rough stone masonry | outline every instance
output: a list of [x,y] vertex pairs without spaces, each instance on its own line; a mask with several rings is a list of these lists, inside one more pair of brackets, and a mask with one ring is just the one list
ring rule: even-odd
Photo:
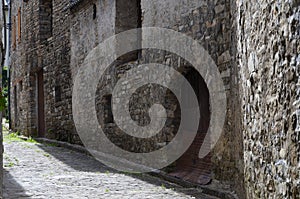
[[300,136],[299,132],[300,88],[300,80],[299,76],[300,68],[300,2],[287,0],[275,1],[256,0],[254,1],[237,1],[237,14],[238,62],[241,86],[242,112],[242,130],[244,137],[244,163],[245,185],[248,198],[300,198]]
[[[2,185],[3,183],[3,139],[2,128],[2,124],[0,124],[0,198],[2,198],[3,194],[3,189]],[[2,72],[2,68],[5,54],[4,52],[5,46],[6,48],[5,43],[4,45],[1,39],[0,44],[0,60],[1,64],[0,68]],[[5,26],[4,14],[3,12],[4,10],[2,2],[0,4],[0,29],[3,30],[3,27]],[[0,91],[2,92],[2,76],[0,79]],[[0,38],[3,38],[5,34],[3,36],[3,31],[0,32]],[[2,112],[0,112],[0,118],[2,118]],[[7,30],[5,29],[4,29],[5,32]],[[3,95],[2,93],[0,94]]]

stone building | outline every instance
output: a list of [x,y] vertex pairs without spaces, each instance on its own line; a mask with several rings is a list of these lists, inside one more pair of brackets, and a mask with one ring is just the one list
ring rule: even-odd
[[300,14],[299,1],[293,0],[264,1],[216,0],[199,1],[193,0],[167,0],[161,1],[151,0],[93,0],[89,1],[81,0],[39,0],[19,1],[13,0],[12,33],[11,78],[12,128],[29,136],[36,136],[82,144],[74,126],[72,111],[72,88],[76,74],[89,52],[106,39],[120,32],[135,28],[148,27],[163,27],[183,33],[198,41],[209,53],[217,65],[223,79],[227,96],[227,115],[221,138],[210,154],[203,159],[199,159],[198,155],[210,118],[210,109],[209,92],[203,78],[183,59],[171,53],[157,50],[144,49],[121,56],[105,73],[98,85],[96,104],[99,122],[104,129],[107,136],[119,147],[132,152],[146,152],[159,148],[159,145],[170,142],[176,133],[180,120],[180,109],[173,94],[158,86],[145,86],[135,93],[132,99],[131,109],[138,110],[131,115],[141,126],[149,123],[147,112],[151,104],[159,102],[167,109],[167,122],[160,135],[149,140],[132,139],[122,132],[114,122],[111,107],[111,93],[118,80],[128,71],[142,63],[160,63],[169,65],[184,75],[193,88],[201,104],[201,120],[196,139],[186,153],[170,167],[166,169],[171,175],[190,181],[202,184],[225,184],[241,198],[299,198],[300,194],[299,168],[300,164],[299,137],[300,120],[299,101],[299,66],[300,62],[299,27]]
[[69,3],[65,1],[60,1],[45,0],[41,1],[12,1],[12,29],[11,76],[11,102],[12,128],[17,131],[20,131],[26,135],[31,136],[49,137],[49,138],[72,142],[78,142],[78,138],[74,136],[75,132],[74,125],[72,124],[71,101],[71,87],[70,52],[69,19],[68,13],[63,10]]
[[[1,71],[4,63],[5,51],[5,44],[2,42],[5,41],[5,34],[3,34],[6,29],[6,21],[4,17],[6,15],[5,11],[6,9],[5,5],[1,4],[3,3],[1,1],[0,10],[0,30],[2,30],[0,33],[0,39],[1,37],[0,46],[0,58],[1,66],[0,65]],[[2,124],[0,124],[1,129],[0,130],[0,167],[1,165],[0,172],[0,198],[4,197],[3,196],[3,156],[3,137]],[[0,79],[0,87],[2,90],[2,76]],[[2,119],[2,111],[0,114],[0,115]]]

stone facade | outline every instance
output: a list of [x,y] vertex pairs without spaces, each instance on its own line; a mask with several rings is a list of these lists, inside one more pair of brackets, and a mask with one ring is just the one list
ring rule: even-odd
[[241,86],[242,112],[242,129],[244,136],[244,147],[245,183],[248,198],[300,198],[300,188],[299,174],[300,169],[299,120],[299,116],[300,82],[299,76],[300,62],[300,5],[299,1],[264,1],[257,0],[253,1],[237,1],[238,14],[237,14],[238,62]]
[[[225,84],[228,100],[227,119],[222,137],[209,158],[210,163],[204,161],[199,164],[199,168],[211,167],[213,178],[231,185],[238,194],[243,198],[243,156],[242,135],[239,130],[240,118],[240,109],[237,105],[239,101],[237,75],[237,68],[233,61],[234,53],[232,46],[232,38],[234,33],[231,29],[233,22],[230,17],[231,13],[231,3],[224,1],[177,1],[141,1],[140,6],[134,1],[129,1],[123,4],[118,1],[82,1],[75,6],[71,8],[71,61],[72,75],[74,76],[89,52],[101,42],[116,33],[138,27],[160,27],[172,29],[186,34],[199,41],[211,55],[220,69]],[[136,139],[132,140],[119,129],[110,118],[110,95],[117,82],[125,72],[137,66],[138,63],[160,63],[169,65],[178,70],[184,75],[190,70],[189,64],[175,55],[165,52],[150,50],[143,50],[140,56],[125,55],[106,71],[98,86],[98,120],[105,130],[108,137],[121,148],[131,151],[138,152],[151,151],[160,148],[155,143],[161,144],[170,142],[178,130],[179,118],[176,98],[162,88],[144,87],[133,96],[132,104],[131,110],[135,110],[132,116],[140,125],[149,124],[147,112],[152,102],[160,102],[167,110],[168,119],[165,127],[162,131],[164,136],[159,135],[148,141]],[[136,20],[132,13],[139,14],[134,8],[141,10],[141,21]],[[97,9],[97,17],[93,20],[93,4]],[[152,94],[159,93],[164,95],[158,96]],[[124,8],[130,8],[130,15],[127,9],[119,9]],[[124,60],[130,63],[122,64]]]
[[[4,18],[4,14],[3,11],[7,8],[3,8],[3,5],[1,1],[0,6],[0,30],[4,30],[0,32],[0,38],[2,38],[2,40],[0,42],[0,60],[1,64],[0,67],[1,71],[4,64],[5,54],[5,44],[2,42],[5,40],[5,36],[4,31],[6,31],[6,29],[5,25],[6,21]],[[2,199],[3,195],[3,151],[3,136],[2,123],[1,121],[0,128],[0,198]],[[0,79],[0,89],[2,92],[2,76]],[[3,114],[4,113],[0,112],[0,118],[2,118]],[[2,96],[2,93],[1,94]]]
[[11,76],[12,82],[11,97],[12,107],[11,111],[12,128],[17,131],[22,131],[25,135],[34,136],[44,136],[55,139],[76,143],[80,142],[78,136],[76,136],[74,126],[72,122],[71,103],[71,88],[70,49],[69,22],[68,11],[63,10],[69,3],[65,1],[56,1],[44,0],[42,1],[13,1],[12,6],[12,28],[18,28],[18,12],[21,11],[21,35],[16,34],[12,34],[13,39],[12,46]]
[[[20,131],[29,136],[38,136],[81,144],[79,137],[76,132],[72,116],[72,88],[74,79],[88,53],[104,40],[117,33],[134,28],[145,27],[162,27],[181,32],[197,40],[209,53],[217,65],[223,79],[227,96],[227,116],[222,136],[211,154],[199,163],[199,170],[206,170],[214,182],[220,182],[230,185],[229,189],[233,190],[241,198],[299,198],[299,133],[296,128],[300,123],[296,113],[299,112],[299,69],[300,58],[299,39],[299,1],[282,0],[275,3],[270,1],[188,0],[175,1],[171,0],[131,0],[127,1],[119,0],[64,1],[60,0],[33,0],[31,1],[13,1],[13,24],[16,40],[12,45],[12,60],[11,65],[12,83],[11,97],[13,130]],[[169,65],[187,77],[192,74],[190,83],[200,84],[195,86],[205,95],[199,100],[207,104],[207,109],[201,110],[204,120],[200,121],[202,130],[207,131],[206,126],[209,119],[209,101],[206,97],[207,89],[202,79],[185,60],[171,53],[157,50],[146,49],[121,56],[105,73],[98,85],[96,105],[99,123],[105,130],[106,135],[118,146],[129,151],[144,152],[154,150],[169,142],[175,136],[180,120],[180,110],[177,99],[164,88],[157,86],[144,86],[133,95],[131,104],[132,118],[142,125],[149,124],[149,116],[147,112],[151,104],[159,102],[167,109],[167,123],[161,134],[146,142],[128,137],[114,123],[111,108],[111,93],[118,80],[128,71],[142,63],[160,63]],[[195,161],[197,154],[185,154],[180,161]],[[18,22],[21,18],[21,30],[18,32]],[[143,38],[137,38],[137,43]],[[199,140],[203,141],[200,135]]]

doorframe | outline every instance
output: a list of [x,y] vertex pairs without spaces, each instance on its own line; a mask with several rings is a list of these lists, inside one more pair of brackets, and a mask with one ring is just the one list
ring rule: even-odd
[[41,69],[36,72],[36,95],[37,121],[37,136],[40,137],[44,137],[45,135],[45,113],[44,90],[44,84],[43,69]]
[[16,128],[18,125],[18,120],[17,122],[18,118],[18,98],[17,85],[15,85],[13,90],[14,96],[14,127]]

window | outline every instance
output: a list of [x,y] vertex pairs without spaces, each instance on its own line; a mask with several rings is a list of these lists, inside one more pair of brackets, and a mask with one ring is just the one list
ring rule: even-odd
[[12,18],[12,48],[15,49],[16,47],[16,18],[14,15]]
[[23,90],[23,82],[21,80],[19,83],[20,92],[24,91]]
[[97,8],[95,4],[93,4],[93,19],[96,19],[97,15]]
[[41,41],[45,41],[46,40],[52,36],[53,27],[52,26],[52,17],[53,7],[52,0],[40,0],[39,11],[39,36]]
[[59,86],[55,86],[55,102],[60,102],[61,100],[61,87]]
[[[115,29],[115,33],[118,34],[118,33],[132,29],[141,28],[142,26],[142,15],[141,4],[141,0],[116,0],[116,10]],[[130,61],[134,61],[136,60],[140,57],[141,51],[139,50],[122,56],[117,60],[121,63],[125,63]],[[139,32],[137,36],[136,41],[133,41],[138,49],[141,47],[141,33]],[[122,46],[122,41],[117,41],[117,47],[116,47],[118,50],[118,45]]]
[[114,121],[112,111],[112,95],[105,95],[104,97],[103,95],[104,113],[104,122],[105,124],[114,123]]
[[18,17],[18,42],[21,42],[21,7],[19,7],[18,12],[17,19]]

